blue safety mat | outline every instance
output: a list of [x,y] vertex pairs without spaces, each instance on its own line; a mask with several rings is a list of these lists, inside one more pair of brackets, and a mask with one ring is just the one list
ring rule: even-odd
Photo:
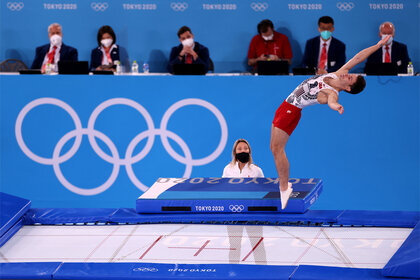
[[254,213],[259,212],[270,213],[274,212],[291,213],[304,213],[318,198],[321,193],[323,184],[321,179],[309,178],[311,179],[292,179],[290,180],[293,185],[293,192],[290,197],[287,207],[282,211],[281,206],[278,178],[193,178],[189,179],[181,178],[160,178],[136,201],[136,209],[138,213],[227,213],[250,212]]
[[40,263],[34,262],[28,263],[0,263],[0,279],[42,279],[49,280],[53,279],[53,273],[60,267],[62,263],[58,262],[44,262]]
[[385,276],[394,277],[407,277],[420,278],[420,223],[418,223],[409,236],[398,250],[392,257],[382,270],[382,274]]
[[25,199],[4,193],[0,191],[0,237],[4,235],[12,226],[14,226],[30,207],[30,200]]
[[118,210],[114,208],[35,208],[29,210],[26,214],[24,218],[24,222],[26,225],[37,224],[43,224],[47,225],[52,224],[63,224],[70,223],[74,224],[81,223],[106,223],[110,221],[110,217]]
[[350,280],[373,280],[386,279],[393,280],[404,279],[402,278],[387,278],[381,275],[381,269],[371,269],[349,268],[335,267],[317,266],[313,266],[301,265],[293,274],[290,279],[291,280]]
[[223,279],[248,280],[252,279],[301,280],[352,280],[356,279],[371,280],[388,279],[399,280],[408,278],[389,278],[382,276],[380,269],[363,269],[317,266],[278,266],[256,265],[222,264],[173,264],[151,263],[70,263],[48,262],[46,263],[0,263],[0,279],[56,279],[69,280],[73,279],[84,280],[89,280],[152,279],[204,279]]
[[420,219],[420,211],[376,211],[354,210],[345,210],[338,218],[338,223],[343,224],[371,226],[389,226],[398,225],[398,227],[407,227],[414,228]]
[[[25,216],[24,221],[26,225],[37,224],[51,225],[58,224],[78,224],[97,223],[120,224],[175,223],[220,224],[243,224],[276,225],[331,226],[371,226],[372,220],[376,217],[382,221],[374,226],[389,227],[409,227],[413,228],[420,220],[420,212],[379,211],[335,210],[309,210],[302,214],[274,213],[244,213],[186,214],[178,214],[174,213],[164,214],[138,214],[134,209],[128,208],[115,209],[113,208],[86,209],[46,208],[35,208],[29,210]],[[355,216],[352,219],[357,221],[357,224],[352,224],[350,219],[340,219],[345,212],[347,217]],[[383,218],[388,216],[388,220]]]
[[290,276],[296,268],[296,266],[272,266],[250,265],[228,264],[170,264],[148,263],[111,263],[107,264],[103,263],[64,263],[57,272],[53,274],[53,279],[67,279],[65,280],[77,279],[83,280],[94,279],[100,280],[141,279],[199,279],[203,280],[208,279],[264,279],[288,280]]
[[7,231],[0,237],[0,247],[4,245],[10,238],[14,236],[15,233],[19,231],[19,230],[23,225],[23,219],[20,219]]

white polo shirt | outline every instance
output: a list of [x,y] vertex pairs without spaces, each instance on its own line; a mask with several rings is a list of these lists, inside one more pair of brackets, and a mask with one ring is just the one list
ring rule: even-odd
[[223,173],[222,177],[233,178],[244,178],[251,177],[249,178],[260,177],[265,177],[261,168],[253,164],[246,164],[242,170],[242,172],[239,168],[238,162],[237,161],[234,165],[230,163],[225,167]]

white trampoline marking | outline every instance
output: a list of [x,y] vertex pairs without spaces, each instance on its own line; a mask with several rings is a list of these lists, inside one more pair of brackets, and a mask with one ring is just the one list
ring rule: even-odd
[[315,242],[317,241],[322,231],[322,228],[320,228],[315,237],[314,237],[309,245],[301,255],[295,260],[294,265],[298,265],[299,264],[301,259],[305,256],[312,247],[314,247]]
[[347,256],[339,247],[334,241],[334,240],[329,237],[325,231],[321,229],[324,235],[338,254],[342,259],[343,263],[348,264],[348,267],[354,267],[354,266],[351,261]]
[[[278,228],[282,231],[288,234],[294,238],[298,240],[311,246],[311,244],[307,241],[303,239],[300,237],[294,235],[290,233],[284,229],[280,227],[275,227]],[[338,257],[334,255],[333,255],[319,247],[312,245],[315,248],[332,257],[340,261],[342,260]]]
[[120,245],[116,251],[113,254],[109,261],[110,262],[114,262],[114,260],[118,254],[126,244],[130,238],[137,229],[138,226],[135,226],[130,232],[129,234]]
[[104,238],[86,258],[84,261],[84,262],[88,262],[88,261],[95,252],[110,238],[120,227],[121,226],[117,226],[113,231]]

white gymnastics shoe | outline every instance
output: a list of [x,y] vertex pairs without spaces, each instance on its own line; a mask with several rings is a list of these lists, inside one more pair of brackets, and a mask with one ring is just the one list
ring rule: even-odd
[[280,196],[282,208],[282,210],[286,208],[288,201],[290,196],[293,191],[292,186],[292,185],[289,181],[288,185],[288,189],[285,191],[280,191]]

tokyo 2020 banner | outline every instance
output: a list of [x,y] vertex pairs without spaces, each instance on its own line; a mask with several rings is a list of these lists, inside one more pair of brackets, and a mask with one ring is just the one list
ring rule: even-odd
[[[116,31],[117,43],[127,52],[129,61],[148,62],[152,72],[165,72],[171,48],[179,43],[176,33],[179,28],[184,25],[191,27],[196,40],[208,47],[215,66],[215,72],[247,72],[246,58],[250,40],[257,33],[256,28],[259,21],[267,18],[272,20],[276,30],[288,36],[293,52],[293,67],[301,65],[306,40],[318,35],[317,24],[318,18],[325,15],[333,17],[335,21],[333,36],[346,43],[346,54],[348,59],[360,50],[378,41],[378,26],[385,21],[394,22],[396,29],[395,40],[406,44],[416,70],[420,67],[419,47],[420,4],[418,0],[269,0],[136,0],[1,0],[0,59],[13,58],[21,59],[28,65],[32,64],[36,47],[48,43],[47,28],[50,23],[57,22],[63,26],[64,43],[76,47],[79,52],[79,60],[90,60],[90,52],[96,45],[96,34],[101,25],[110,25]],[[356,71],[362,70],[360,66]]]

